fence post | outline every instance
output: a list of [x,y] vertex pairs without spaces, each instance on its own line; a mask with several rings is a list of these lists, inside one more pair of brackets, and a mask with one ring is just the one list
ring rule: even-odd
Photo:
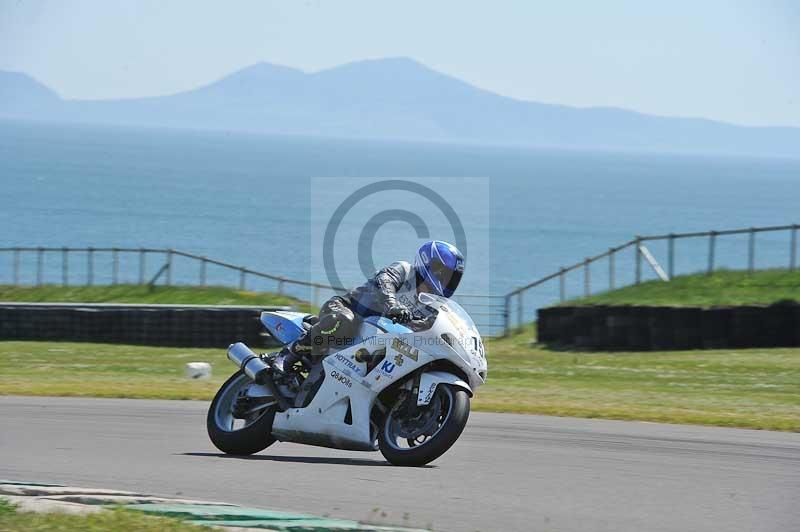
[[42,286],[43,273],[42,271],[43,267],[43,250],[40,246],[37,250],[37,286]]
[[521,327],[523,323],[523,315],[524,311],[523,308],[524,306],[523,293],[524,292],[520,291],[517,296],[518,300],[517,301],[518,305],[517,312],[517,323],[518,327]]
[[637,235],[635,241],[635,284],[640,284],[641,280],[641,255],[640,246],[642,241],[641,237]]
[[[510,322],[511,318],[510,315],[511,299],[511,295],[507,294],[504,298],[504,308],[503,312],[504,324],[504,334],[507,335],[509,334],[511,329]],[[315,302],[316,305],[316,299]]]
[[278,294],[283,295],[284,293],[284,281],[285,281],[282,277],[278,282]]
[[796,267],[797,245],[797,231],[799,226],[795,224],[792,226],[791,233],[791,237],[790,244],[791,248],[790,253],[790,270],[794,270]]
[[240,267],[240,274],[239,289],[244,291],[245,287],[245,281],[246,269],[242,267],[241,269]]
[[171,287],[172,281],[172,272],[173,250],[169,248],[167,252],[166,267],[167,265],[166,274],[166,285]]
[[614,290],[615,286],[615,248],[609,248],[609,290]]
[[313,302],[314,306],[318,306],[319,304],[319,287],[315,285],[313,287]]
[[674,276],[674,245],[675,237],[673,233],[670,233],[668,240],[668,274],[671,280]]
[[144,249],[140,248],[139,253],[139,285],[143,285],[144,283],[146,264],[146,253]]
[[206,275],[207,261],[205,257],[203,257],[201,261],[200,272],[200,285],[202,286],[206,286]]
[[94,249],[90,246],[87,251],[87,285],[93,285],[94,261]]
[[14,286],[19,286],[19,276],[20,254],[20,249],[15,249],[13,253],[13,266]]
[[560,267],[559,280],[560,302],[564,302],[566,298],[565,289],[565,267]]
[[711,275],[713,273],[714,267],[715,251],[716,231],[709,231],[709,239],[708,262],[707,275]]
[[118,249],[113,247],[112,252],[112,285],[118,285],[119,262]]
[[68,247],[62,247],[62,286],[68,286]]
[[750,238],[747,244],[747,273],[752,273],[756,268],[756,231],[754,227],[750,227]]
[[590,261],[588,257],[584,260],[584,293],[586,297],[590,297]]

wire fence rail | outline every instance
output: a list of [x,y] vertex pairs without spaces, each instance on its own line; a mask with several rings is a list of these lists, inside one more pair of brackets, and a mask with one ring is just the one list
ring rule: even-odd
[[[178,256],[197,262],[197,281],[200,286],[208,286],[208,265],[216,266],[239,273],[238,289],[245,290],[248,276],[276,282],[275,290],[278,294],[285,295],[285,285],[294,285],[318,289],[335,290],[340,289],[326,284],[293,279],[261,272],[215,259],[174,249],[161,248],[93,247],[0,247],[0,253],[12,253],[12,285],[17,286],[21,285],[20,266],[22,252],[35,253],[36,258],[35,277],[35,286],[44,285],[44,272],[45,254],[60,254],[61,285],[68,286],[70,277],[70,257],[79,254],[84,254],[86,263],[84,285],[89,286],[97,284],[96,269],[97,255],[102,253],[111,254],[111,285],[120,284],[120,270],[121,254],[134,254],[138,256],[138,284],[156,285],[160,281],[166,285],[172,285],[174,260]],[[161,257],[163,263],[152,277],[146,277],[148,257]]]
[[[267,283],[264,289],[320,304],[322,296],[342,291],[343,287],[274,275],[208,257],[171,248],[93,247],[29,247],[0,247],[0,254],[11,255],[10,282],[15,286],[26,284],[42,286],[56,274],[61,286],[78,285],[116,285],[122,283],[121,262],[127,257],[126,283],[133,274],[135,284],[154,286],[158,284],[172,286],[176,279],[176,262],[179,258],[185,262],[180,274],[180,283],[195,283],[201,286],[234,286],[244,291],[256,280]],[[631,240],[554,272],[502,295],[460,294],[454,298],[468,309],[482,333],[488,336],[503,335],[529,321],[526,315],[526,293],[558,283],[557,295],[546,300],[547,305],[554,300],[564,302],[567,298],[567,276],[573,272],[582,272],[582,295],[587,296],[621,287],[619,271],[623,252],[632,252],[628,258],[633,261],[633,285],[643,281],[645,263],[649,266],[658,278],[667,281],[675,276],[676,241],[687,239],[707,239],[705,265],[699,269],[711,274],[717,267],[717,249],[720,237],[747,234],[747,271],[752,272],[756,269],[756,235],[763,233],[785,232],[789,233],[787,264],[790,271],[797,268],[799,223],[789,225],[637,236]],[[592,267],[602,261],[607,263],[606,282],[603,290],[592,291]],[[654,241],[666,241],[666,269],[662,268],[646,244]],[[33,276],[27,284],[23,279],[22,258],[32,254],[35,265],[29,269]],[[227,276],[211,276],[211,267],[228,272]],[[59,257],[54,269],[52,255]],[[103,271],[98,264],[102,262],[108,263]]]
[[[568,266],[509,292],[504,297],[504,332],[512,330],[512,313],[516,308],[516,327],[521,326],[527,321],[525,315],[525,294],[532,290],[558,281],[558,299],[561,303],[566,300],[566,282],[568,273],[581,270],[583,274],[583,296],[588,297],[592,295],[592,265],[605,259],[607,263],[607,291],[619,288],[617,259],[623,251],[633,249],[630,257],[633,261],[634,277],[634,284],[642,283],[643,276],[643,266],[646,262],[663,282],[675,277],[676,240],[707,238],[707,254],[704,268],[695,269],[711,274],[717,267],[717,253],[718,241],[720,237],[735,235],[747,235],[747,271],[751,273],[756,270],[756,234],[763,233],[786,232],[790,235],[787,241],[787,268],[793,270],[797,268],[798,240],[797,235],[800,224],[774,226],[651,235],[639,235],[627,242]],[[667,245],[666,257],[667,263],[666,272],[661,266],[647,247],[646,242],[666,241]]]
[[[14,286],[33,285],[83,286],[133,284],[153,287],[157,285],[196,284],[200,286],[226,286],[246,290],[258,281],[267,281],[267,285],[258,288],[293,297],[319,305],[324,297],[346,289],[327,284],[301,280],[270,274],[205,256],[170,248],[126,247],[74,247],[18,246],[14,247],[0,247],[0,255],[10,255],[9,275],[0,275],[0,283],[7,282]],[[460,294],[456,299],[469,309],[477,324],[489,336],[503,333],[503,296],[492,296],[476,294]],[[212,275],[211,267],[226,271],[228,275]],[[176,264],[179,258],[184,261],[178,275]],[[28,268],[23,268],[23,259],[33,260]],[[9,264],[7,257],[0,264]]]

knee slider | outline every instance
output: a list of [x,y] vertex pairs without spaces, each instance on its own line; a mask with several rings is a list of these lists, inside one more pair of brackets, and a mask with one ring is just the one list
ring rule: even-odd
[[336,317],[327,315],[321,318],[318,324],[321,334],[328,335],[337,334],[341,330],[342,324],[342,320]]

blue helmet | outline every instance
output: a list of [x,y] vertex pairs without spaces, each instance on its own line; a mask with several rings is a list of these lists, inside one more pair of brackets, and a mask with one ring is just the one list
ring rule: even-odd
[[446,242],[433,240],[425,243],[420,247],[415,260],[415,269],[419,279],[424,280],[436,294],[446,297],[451,297],[460,283],[464,270],[465,260],[460,251],[454,246]]

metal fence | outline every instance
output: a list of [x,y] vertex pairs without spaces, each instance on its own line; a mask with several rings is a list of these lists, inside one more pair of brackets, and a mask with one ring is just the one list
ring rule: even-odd
[[[38,286],[49,284],[94,286],[99,285],[137,284],[154,286],[158,284],[171,285],[178,278],[183,283],[196,281],[199,286],[215,285],[237,287],[241,290],[252,288],[256,281],[267,282],[267,286],[258,287],[284,295],[295,295],[294,286],[312,290],[312,297],[306,299],[318,303],[320,290],[335,290],[330,285],[287,278],[253,270],[246,267],[174,249],[151,248],[95,247],[80,248],[70,247],[0,247],[0,253],[11,255],[10,280],[12,285],[17,286],[26,284]],[[32,268],[21,268],[24,258],[35,262]],[[216,268],[228,274],[224,276],[214,275],[210,268]],[[185,262],[179,265],[180,259]]]
[[[298,280],[266,273],[203,256],[174,249],[111,247],[2,247],[0,251],[0,282],[18,286],[24,285],[39,286],[47,285],[82,286],[130,284],[151,286],[185,284],[235,287],[241,290],[254,290],[269,291],[311,302],[316,306],[341,289],[327,284]],[[492,296],[463,294],[455,298],[469,310],[482,332],[489,336],[501,334],[504,327],[503,296]]]
[[[730,258],[741,246],[746,249],[744,262],[737,264],[751,272],[757,268],[757,235],[763,233],[786,233],[788,237],[783,244],[777,241],[770,241],[770,267],[797,268],[799,224],[779,226],[641,236],[554,272],[503,295],[458,294],[455,298],[471,313],[484,336],[497,336],[534,319],[537,307],[577,296],[587,296],[626,285],[640,283],[648,276],[666,281],[676,275],[678,253],[675,243],[686,240],[700,241],[700,247],[695,245],[683,256],[686,273],[704,270],[710,273],[721,267],[737,267],[733,263],[721,264],[718,251],[725,237],[745,236],[742,242],[732,242],[725,257]],[[107,247],[0,247],[0,264],[9,266],[9,274],[3,274],[4,266],[0,266],[0,283],[9,282],[14,285],[114,285],[121,284],[158,285],[189,284],[237,287],[241,289],[270,291],[318,304],[340,289],[326,284],[292,279],[253,270],[249,268],[174,249]],[[665,242],[666,270],[656,259],[648,244]],[[579,293],[568,294],[568,288],[576,288],[575,274],[579,275]],[[604,261],[607,269],[598,275],[597,267]],[[598,278],[605,278],[597,290]],[[785,252],[778,251],[784,245]]]
[[[709,274],[719,269],[718,252],[721,237],[740,235],[746,235],[746,242],[740,242],[745,248],[746,261],[742,265],[751,273],[757,269],[756,235],[763,233],[787,232],[785,261],[782,265],[772,259],[770,267],[787,267],[793,271],[797,266],[797,235],[800,224],[791,225],[708,231],[639,236],[625,243],[566,267],[514,290],[504,296],[504,330],[509,331],[514,326],[512,314],[516,314],[516,327],[534,319],[532,314],[528,314],[532,307],[525,305],[526,294],[536,289],[551,288],[554,283],[558,282],[558,296],[550,299],[549,303],[556,299],[562,302],[567,299],[567,283],[569,274],[575,272],[581,274],[582,297],[624,286],[619,281],[620,260],[632,261],[633,277],[632,284],[639,284],[645,277],[644,264],[648,264],[655,278],[667,281],[676,275],[676,242],[685,239],[705,239],[705,261],[698,264],[696,246],[689,260],[694,265],[693,272],[705,270]],[[592,267],[603,261],[608,269],[602,275],[607,279],[602,290],[592,291]],[[646,244],[659,241],[666,242],[666,272]],[[773,249],[778,242],[771,242]],[[774,248],[771,257],[775,258]],[[622,255],[626,250],[629,256]]]

